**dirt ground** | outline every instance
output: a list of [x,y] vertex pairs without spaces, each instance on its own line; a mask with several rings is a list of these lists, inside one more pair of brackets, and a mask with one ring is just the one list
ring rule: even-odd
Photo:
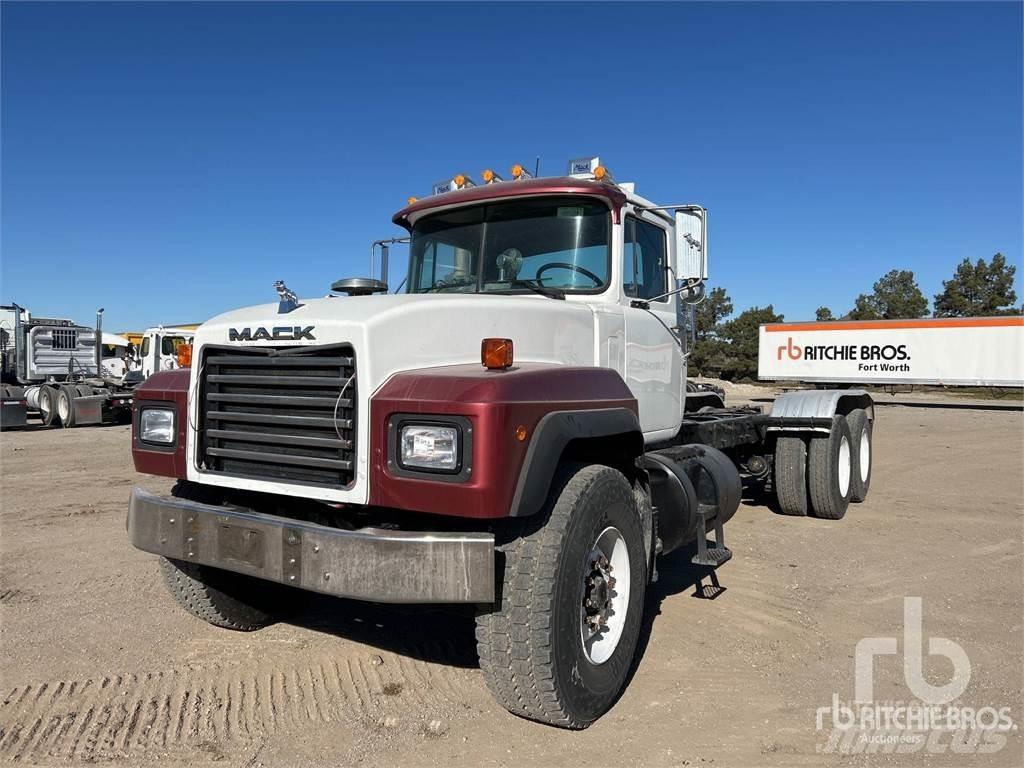
[[[646,623],[634,676],[617,706],[586,732],[565,732],[514,718],[491,700],[476,665],[470,611],[383,607],[318,597],[296,619],[247,635],[210,627],[178,610],[159,579],[156,558],[129,547],[124,525],[127,496],[133,483],[164,493],[171,481],[133,473],[127,426],[5,433],[0,440],[2,503],[0,524],[0,760],[48,764],[280,766],[535,765],[674,766],[888,765],[1021,766],[1024,762],[1021,733],[1010,729],[999,751],[964,755],[944,741],[940,753],[841,755],[825,750],[832,726],[816,729],[816,710],[854,697],[855,647],[865,637],[904,638],[904,597],[922,597],[924,639],[947,638],[962,647],[970,663],[970,680],[959,701],[967,707],[1008,707],[1014,723],[1024,722],[1023,536],[1024,416],[1020,410],[935,409],[880,399],[875,430],[875,462],[871,497],[838,522],[783,517],[747,501],[725,531],[735,557],[719,571],[717,593],[700,588],[687,554],[677,553],[660,563],[660,580],[648,590]],[[899,655],[886,655],[874,661],[874,700],[913,699]],[[948,682],[954,667],[925,644],[924,676],[935,686]]]

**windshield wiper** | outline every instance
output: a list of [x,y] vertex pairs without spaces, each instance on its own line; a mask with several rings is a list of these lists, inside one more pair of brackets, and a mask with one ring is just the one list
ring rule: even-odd
[[435,292],[450,288],[458,288],[477,285],[475,279],[470,280],[465,280],[457,282],[445,283],[437,283],[424,290],[424,292]]
[[506,281],[490,281],[486,284],[493,284],[496,282],[507,282],[510,286],[523,287],[541,295],[554,299],[565,300],[566,294],[562,290],[545,286],[535,279],[513,279]]

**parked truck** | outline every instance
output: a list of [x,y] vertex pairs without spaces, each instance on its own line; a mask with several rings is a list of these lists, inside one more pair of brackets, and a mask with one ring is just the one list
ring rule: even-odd
[[16,304],[0,307],[0,363],[2,370],[0,393],[3,403],[3,428],[25,425],[28,410],[38,411],[44,425],[60,424],[64,426],[91,424],[126,419],[130,416],[133,384],[108,376],[103,365],[102,309],[97,311],[95,328],[78,325],[69,319],[37,317]]
[[572,161],[565,177],[532,178],[518,165],[507,182],[487,170],[480,185],[462,173],[435,186],[435,195],[410,201],[392,220],[408,232],[409,256],[403,294],[370,277],[336,281],[331,298],[301,300],[278,281],[278,301],[221,314],[196,330],[192,369],[156,373],[136,390],[132,454],[138,471],[177,479],[169,497],[134,488],[128,506],[128,537],[136,547],[158,555],[167,588],[185,610],[215,625],[243,631],[261,628],[293,599],[292,588],[375,602],[475,604],[479,664],[490,691],[509,712],[551,725],[584,729],[612,706],[626,682],[640,633],[646,586],[657,578],[658,558],[683,549],[699,569],[715,569],[731,558],[722,533],[745,492],[768,491],[784,514],[837,519],[869,492],[873,411],[871,397],[859,390],[794,392],[779,397],[770,408],[726,406],[715,391],[688,391],[686,375],[695,303],[702,297],[707,273],[708,215],[699,204],[656,205],[619,182],[595,158]]
[[189,364],[193,331],[187,329],[158,327],[147,329],[141,340],[141,350],[136,350],[127,338],[102,331],[102,309],[98,311],[94,328],[79,325],[68,319],[35,317],[25,308],[14,304],[0,307],[0,426],[7,429],[25,426],[29,412],[37,413],[43,424],[70,427],[130,420],[132,398],[137,384],[156,370],[167,370]]

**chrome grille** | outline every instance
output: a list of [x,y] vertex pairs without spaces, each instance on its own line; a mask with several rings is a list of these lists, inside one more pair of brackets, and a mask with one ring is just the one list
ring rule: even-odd
[[339,488],[352,485],[355,465],[356,388],[354,352],[348,344],[314,348],[255,348],[207,349],[203,355],[200,373],[201,410],[198,461],[204,471],[243,477]]

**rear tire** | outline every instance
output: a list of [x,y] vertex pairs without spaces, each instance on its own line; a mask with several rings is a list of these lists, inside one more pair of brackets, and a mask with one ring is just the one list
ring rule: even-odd
[[866,499],[869,492],[873,459],[872,433],[873,429],[872,421],[868,417],[866,410],[862,409],[855,409],[846,417],[851,431],[853,467],[852,477],[851,502],[858,503],[862,502]]
[[834,416],[829,436],[815,436],[810,439],[808,470],[808,483],[812,514],[818,518],[838,520],[844,516],[850,502],[854,464],[852,452],[852,442],[849,425],[843,416]]
[[40,387],[38,394],[38,404],[41,420],[46,427],[52,426],[57,417],[56,412],[56,405],[57,393],[55,389],[49,385],[45,385]]
[[807,445],[804,437],[794,436],[785,436],[777,438],[774,460],[774,470],[773,481],[779,510],[782,514],[792,516],[806,516],[808,512],[807,459]]
[[[478,615],[476,635],[480,664],[486,684],[498,701],[514,714],[543,723],[571,729],[584,729],[610,708],[620,695],[631,667],[639,635],[648,570],[644,534],[633,490],[623,474],[610,467],[595,465],[565,467],[556,480],[543,512],[498,548],[504,559],[504,578],[498,604]],[[597,566],[603,553],[612,567]],[[601,607],[599,612],[587,607],[586,600]],[[595,620],[600,628],[592,632]]]
[[74,410],[74,403],[73,401],[77,394],[77,389],[72,385],[61,385],[57,391],[56,400],[56,406],[57,416],[62,427],[66,428],[73,427],[75,423]]

